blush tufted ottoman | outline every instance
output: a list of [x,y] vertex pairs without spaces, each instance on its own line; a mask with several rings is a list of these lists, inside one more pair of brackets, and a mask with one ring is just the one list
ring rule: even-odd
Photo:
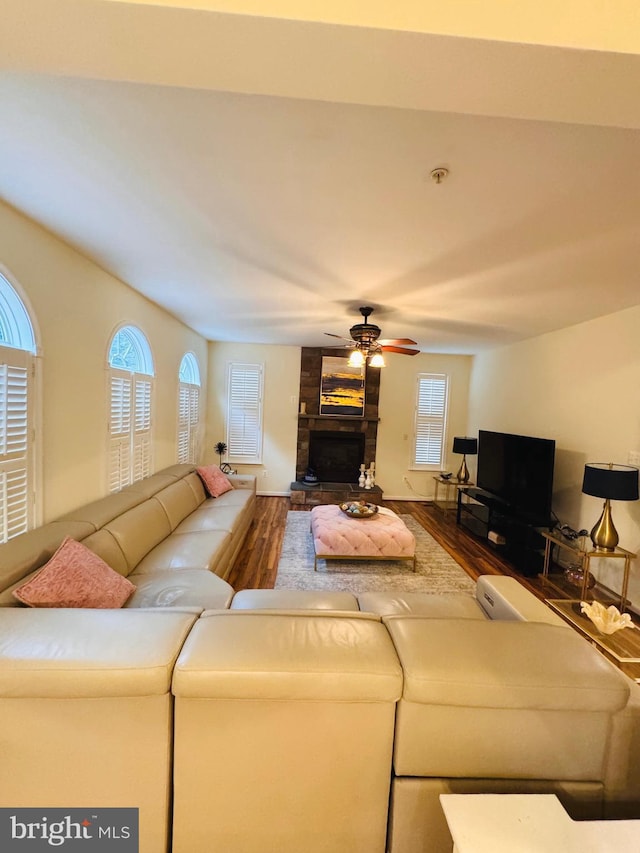
[[413,560],[413,571],[416,571],[415,550],[415,537],[397,515],[387,508],[380,508],[377,514],[368,518],[350,518],[336,505],[320,505],[311,509],[311,529],[315,550],[314,572],[317,568],[317,558],[328,559]]

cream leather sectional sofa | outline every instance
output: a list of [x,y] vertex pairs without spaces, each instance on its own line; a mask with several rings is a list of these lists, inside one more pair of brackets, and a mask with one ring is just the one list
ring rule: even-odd
[[217,498],[209,498],[193,465],[175,465],[104,498],[73,511],[55,521],[33,530],[0,546],[0,606],[18,606],[12,592],[47,562],[67,536],[80,541],[137,587],[125,607],[163,607],[176,605],[215,608],[228,606],[234,591],[225,580],[253,519],[255,504],[255,476],[229,475],[234,488]]
[[[0,807],[138,807],[141,853],[300,853],[450,853],[451,841],[439,802],[440,792],[556,792],[575,815],[640,817],[640,690],[515,580],[502,577],[481,577],[474,596],[462,595],[312,593],[292,590],[246,590],[234,594],[222,578],[244,534],[255,485],[242,477],[227,501],[205,499],[189,471],[180,466],[156,475],[135,491],[112,496],[119,513],[98,502],[42,529],[22,551],[12,542],[13,563],[1,562],[6,591],[40,564],[70,530],[84,531],[83,541],[139,584],[137,606],[114,610],[2,608],[0,619]],[[187,583],[194,572],[213,579],[216,588]],[[210,515],[217,501],[223,517],[214,529]]]
[[556,793],[575,816],[638,816],[639,716],[638,688],[510,578],[480,578],[476,596],[339,595],[272,590],[238,592],[228,609],[170,608],[102,610],[5,608],[0,617],[0,806],[138,807],[141,853],[197,853],[289,853],[330,851],[338,853],[450,853],[451,841],[439,802],[440,792]]

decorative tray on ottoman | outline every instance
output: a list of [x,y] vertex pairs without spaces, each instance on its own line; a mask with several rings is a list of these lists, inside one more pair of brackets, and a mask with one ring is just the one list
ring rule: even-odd
[[363,501],[354,501],[339,504],[340,508],[348,517],[357,519],[370,518],[377,514],[379,509],[377,505],[367,503]]

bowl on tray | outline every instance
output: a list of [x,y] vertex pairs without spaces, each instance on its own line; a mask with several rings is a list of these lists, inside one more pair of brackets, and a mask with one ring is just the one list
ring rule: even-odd
[[349,517],[359,519],[366,518],[370,518],[378,513],[378,506],[374,504],[370,504],[363,501],[354,501],[352,502],[346,502],[339,504],[340,509]]

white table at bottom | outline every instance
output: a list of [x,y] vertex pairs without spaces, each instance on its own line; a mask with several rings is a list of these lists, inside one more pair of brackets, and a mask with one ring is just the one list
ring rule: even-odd
[[575,821],[570,818],[555,795],[442,794],[440,799],[454,843],[453,853],[620,853],[640,850],[640,820],[608,821]]

